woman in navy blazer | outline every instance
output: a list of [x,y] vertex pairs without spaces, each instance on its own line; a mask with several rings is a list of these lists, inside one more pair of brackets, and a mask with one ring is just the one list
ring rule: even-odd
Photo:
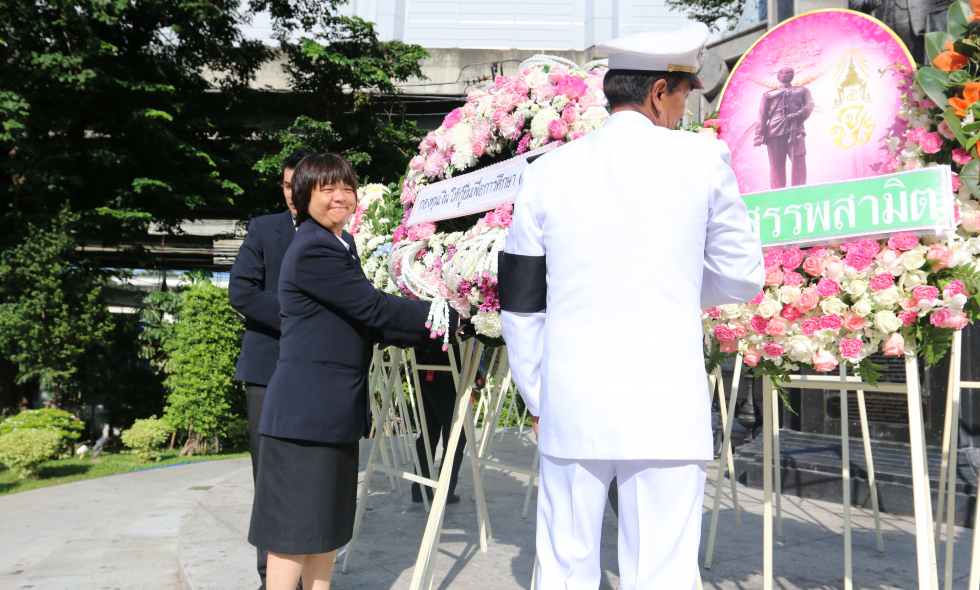
[[[294,590],[301,574],[306,587],[328,588],[336,550],[351,539],[356,502],[359,440],[368,433],[370,422],[367,375],[376,341],[411,347],[429,339],[427,302],[402,298],[376,290],[364,275],[356,253],[343,238],[343,228],[356,206],[357,179],[351,165],[337,154],[318,154],[305,157],[295,169],[292,182],[298,229],[284,257],[279,284],[282,331],[279,360],[267,390],[259,430],[262,436],[249,542],[269,552],[267,583],[268,590]],[[458,325],[458,316],[453,315],[452,325]]]

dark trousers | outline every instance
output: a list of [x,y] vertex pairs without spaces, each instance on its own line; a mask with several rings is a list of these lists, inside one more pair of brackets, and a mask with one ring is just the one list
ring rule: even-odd
[[773,189],[786,187],[787,178],[786,171],[786,162],[789,158],[792,169],[791,176],[792,186],[800,186],[806,184],[806,178],[807,174],[805,153],[793,156],[789,152],[789,134],[767,138],[766,142],[771,171],[770,176],[771,185]]
[[[437,382],[426,382],[424,371],[421,376],[423,380],[421,384],[421,395],[423,410],[425,417],[430,448],[434,455],[440,436],[444,447],[442,459],[443,469],[446,465],[445,449],[448,445],[453,420],[456,408],[456,391],[451,379],[441,379]],[[453,494],[456,486],[465,445],[465,433],[461,432],[459,441],[453,461],[451,478],[448,493]],[[431,478],[425,451],[424,440],[420,435],[416,442],[416,448],[421,468],[421,477]],[[433,456],[433,463],[437,458]]]

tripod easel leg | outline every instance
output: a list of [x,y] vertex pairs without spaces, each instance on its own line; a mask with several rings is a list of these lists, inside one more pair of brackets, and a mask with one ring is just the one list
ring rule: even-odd
[[764,482],[763,521],[763,590],[773,590],[773,529],[772,496],[773,463],[772,448],[773,429],[772,402],[772,385],[769,378],[765,377],[763,381],[763,478]]
[[[742,355],[737,355],[735,362],[730,401],[728,406],[724,424],[724,433],[722,449],[722,457],[731,457],[731,435],[735,416],[735,412],[742,365]],[[711,569],[714,546],[717,530],[718,517],[720,510],[721,495],[723,487],[723,475],[721,466],[719,466],[716,482],[708,543],[705,562],[705,568]],[[729,467],[733,490],[735,486],[735,474],[733,461],[730,461]],[[719,392],[720,397],[724,392]]]
[[[728,467],[730,487],[733,505],[735,522],[736,526],[741,526],[740,508],[738,500],[737,489],[737,485],[735,479],[735,470],[732,450],[730,443],[728,449],[722,456],[726,458]],[[717,375],[717,390],[719,398],[719,403],[720,415],[724,418],[728,418],[727,405],[725,399],[723,382],[720,367],[716,369]],[[738,356],[737,363],[740,367],[742,358]],[[733,396],[732,403],[734,406],[735,401]],[[733,386],[735,382],[733,377]]]
[[946,399],[940,471],[937,495],[937,503],[935,517],[935,544],[939,548],[941,531],[943,520],[943,513],[949,461],[950,439],[953,421],[952,404],[952,393],[954,374],[954,360],[951,355],[950,362],[950,370],[948,376],[947,395]]
[[776,538],[783,538],[782,527],[781,500],[781,465],[780,442],[779,436],[780,428],[780,415],[779,408],[780,396],[772,394],[773,432],[774,470],[774,482],[776,525]]
[[[478,341],[474,347],[472,339],[464,342],[462,350],[472,350],[472,354],[467,352],[457,386],[456,414],[445,450],[445,463],[441,470],[431,509],[410,586],[411,590],[423,590],[424,578],[428,577],[431,584],[431,573],[434,568],[434,560],[441,535],[442,519],[445,511],[449,482],[453,468],[453,460],[466,419],[469,387],[475,377],[476,371],[484,345]],[[450,355],[451,363],[455,368],[454,355]]]
[[952,398],[951,417],[950,441],[947,508],[946,521],[946,545],[944,585],[944,589],[951,589],[953,581],[953,562],[955,531],[955,498],[957,475],[958,434],[959,426],[960,382],[962,335],[961,331],[954,332],[950,363],[950,371],[953,375],[953,384],[947,396]]
[[847,398],[847,390],[845,386],[847,375],[846,363],[842,362],[839,366],[842,388],[840,389],[842,462],[842,476],[843,480],[842,493],[842,501],[844,516],[844,528],[843,532],[844,540],[844,590],[851,590],[853,586],[852,577],[852,549],[851,526],[851,489],[849,443],[849,420]]
[[875,524],[878,551],[883,553],[884,549],[875,477],[875,473],[872,452],[866,408],[865,399],[863,390],[857,390],[858,405],[860,414],[863,440],[868,472],[869,490],[871,498]]
[[919,384],[917,349],[913,332],[906,331],[906,343],[911,345],[913,353],[906,356],[906,378],[908,389],[908,401],[915,523],[918,581],[920,590],[938,590],[938,577],[934,537],[932,527],[931,501],[927,471],[927,460],[924,439],[924,427],[922,411],[922,399]]

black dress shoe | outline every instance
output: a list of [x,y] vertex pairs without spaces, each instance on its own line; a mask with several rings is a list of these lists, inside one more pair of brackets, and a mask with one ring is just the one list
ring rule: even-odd
[[461,497],[457,494],[453,493],[448,495],[446,503],[449,504],[455,504],[461,502]]

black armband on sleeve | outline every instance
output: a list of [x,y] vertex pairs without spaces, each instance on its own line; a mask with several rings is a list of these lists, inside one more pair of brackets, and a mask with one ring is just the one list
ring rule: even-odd
[[545,256],[529,256],[505,253],[501,251],[498,255],[498,298],[502,311],[521,313],[535,313],[545,311],[547,304],[547,269]]

